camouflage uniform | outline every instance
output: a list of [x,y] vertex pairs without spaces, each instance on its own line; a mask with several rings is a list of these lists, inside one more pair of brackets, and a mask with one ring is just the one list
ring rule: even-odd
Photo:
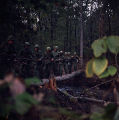
[[54,61],[53,64],[53,72],[55,76],[58,76],[59,72],[58,70],[59,66],[59,60],[58,62],[59,58],[58,46],[54,46],[54,50],[52,52]]
[[77,54],[75,53],[77,52],[74,52],[73,59],[73,65],[74,71],[77,71],[79,67],[79,60],[80,60]]
[[68,74],[68,52],[65,52],[64,59],[64,65],[65,73]]
[[59,74],[60,76],[63,75],[64,71],[64,56],[63,51],[60,51],[59,56]]
[[52,56],[51,48],[49,47],[47,47],[47,50],[45,54],[43,60],[44,58],[44,68],[43,66],[44,76],[45,78],[49,78],[53,73],[53,54]]
[[42,61],[42,54],[40,50],[39,51],[39,46],[40,45],[36,44],[34,50],[34,55],[33,53],[35,62],[34,66],[35,70],[35,76],[40,77],[38,78],[43,78],[42,74],[43,76],[43,71],[42,68],[43,68],[42,64],[43,66]]
[[16,57],[16,51],[14,43],[13,37],[9,37],[7,43],[7,45],[6,43],[4,47],[3,45],[3,47],[0,52],[1,52],[0,55],[1,53],[0,58],[0,62],[1,68],[0,73],[3,77],[6,71],[7,73],[9,70],[9,72],[13,70],[14,66],[14,60]]
[[72,63],[71,54],[72,53],[68,52],[68,56],[67,57],[68,61],[67,65],[68,63],[68,73],[69,75],[72,71]]
[[33,56],[32,52],[30,48],[30,43],[29,42],[25,42],[25,46],[23,50],[20,52],[20,56],[19,56],[21,60],[22,64],[21,71],[22,76],[26,78],[27,77],[33,77],[33,65],[32,67],[33,63],[32,65],[33,60]]

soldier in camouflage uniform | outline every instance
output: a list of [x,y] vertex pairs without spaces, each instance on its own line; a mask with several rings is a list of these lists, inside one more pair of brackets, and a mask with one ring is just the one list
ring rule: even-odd
[[76,52],[74,52],[73,59],[73,63],[74,71],[77,71],[79,68],[79,61],[80,59]]
[[68,52],[65,52],[64,57],[64,69],[66,74],[68,74]]
[[70,52],[66,53],[68,54],[67,57],[68,61],[67,65],[68,63],[68,73],[69,75],[72,71],[72,64],[71,53]]
[[42,74],[43,76],[43,70],[42,69],[43,67],[42,64],[43,66],[42,61],[42,54],[39,48],[39,45],[37,43],[34,47],[34,56],[35,66],[34,64],[35,70],[35,76],[40,77],[38,78],[43,78]]
[[26,78],[27,77],[32,77],[33,75],[33,68],[32,64],[33,60],[33,55],[30,47],[30,43],[29,42],[25,42],[24,49],[20,52],[20,56],[19,56],[21,60],[22,64],[21,71],[22,76]]
[[55,76],[58,76],[59,72],[58,70],[59,64],[59,60],[58,62],[59,58],[58,46],[54,46],[54,48],[52,52],[54,60],[53,65],[53,71]]
[[43,69],[44,73],[44,77],[48,78],[52,75],[54,74],[53,71],[53,60],[54,62],[53,55],[51,49],[51,47],[47,47],[46,52],[43,59],[44,59],[44,65]]
[[14,60],[16,57],[16,51],[15,47],[14,40],[13,36],[9,36],[8,39],[7,43],[4,45],[2,47],[0,51],[0,62],[1,68],[0,69],[0,73],[2,77],[4,76],[5,72],[8,72],[9,70],[9,72],[13,70],[14,66]]
[[60,76],[64,74],[65,73],[64,68],[64,55],[63,51],[60,51],[59,54],[59,66],[58,68],[59,70],[58,69],[59,73]]

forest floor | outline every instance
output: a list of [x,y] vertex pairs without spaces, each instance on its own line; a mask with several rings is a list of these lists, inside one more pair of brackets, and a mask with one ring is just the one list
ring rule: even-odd
[[[40,102],[40,104],[36,106],[33,107],[26,115],[22,116],[22,120],[88,120],[90,115],[95,112],[100,113],[102,112],[104,107],[106,103],[94,102],[96,101],[78,100],[74,98],[77,97],[83,97],[90,98],[95,100],[99,100],[111,102],[113,101],[113,93],[109,92],[109,95],[107,91],[109,91],[109,86],[111,86],[111,84],[109,83],[104,84],[100,84],[101,83],[105,81],[100,81],[96,78],[92,79],[86,79],[84,73],[81,73],[80,77],[73,78],[73,79],[69,81],[59,82],[57,84],[58,89],[62,90],[60,91],[55,92],[53,91],[48,89],[36,87],[37,86],[31,90],[33,94],[37,94],[38,97],[37,98]],[[18,116],[15,118],[19,120],[20,116]],[[100,85],[98,86],[97,86],[98,84]]]

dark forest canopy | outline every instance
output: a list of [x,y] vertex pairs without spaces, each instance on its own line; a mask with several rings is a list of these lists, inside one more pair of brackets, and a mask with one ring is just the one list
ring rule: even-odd
[[0,43],[5,43],[3,42],[7,41],[8,37],[12,35],[14,37],[16,44],[23,43],[26,41],[29,41],[34,44],[36,43],[40,44],[41,49],[44,50],[45,47],[51,45],[49,46],[57,45],[61,47],[62,49],[66,50],[70,50],[75,51],[74,50],[78,51],[78,50],[80,43],[81,21],[80,23],[81,13],[81,8],[83,11],[82,10],[83,20],[83,25],[84,33],[83,31],[84,47],[89,44],[89,46],[91,42],[99,37],[100,37],[113,34],[118,35],[118,17],[119,1],[117,0],[83,0],[82,2],[79,0],[10,0],[12,1],[6,0],[1,0],[0,3]]

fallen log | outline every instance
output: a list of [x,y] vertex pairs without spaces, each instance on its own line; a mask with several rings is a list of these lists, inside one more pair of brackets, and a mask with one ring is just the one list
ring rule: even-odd
[[[55,77],[56,81],[65,81],[73,78],[77,76],[81,73],[80,69],[79,71],[72,72],[71,74],[68,74],[60,76]],[[42,84],[40,85],[44,85],[44,84],[49,82],[49,79],[42,79]]]

